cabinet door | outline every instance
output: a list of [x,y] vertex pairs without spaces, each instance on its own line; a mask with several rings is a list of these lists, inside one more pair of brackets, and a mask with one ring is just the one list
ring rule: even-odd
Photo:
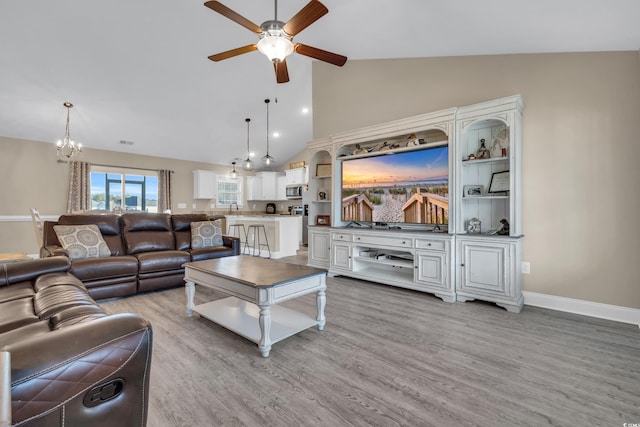
[[286,176],[284,175],[279,175],[277,176],[276,191],[276,200],[286,200]]
[[339,243],[334,243],[331,247],[331,268],[346,270],[351,270],[352,259],[351,258],[351,245],[347,244]]
[[415,280],[417,282],[443,289],[449,289],[448,282],[446,253],[434,251],[416,251],[415,258],[416,275]]
[[461,277],[459,284],[460,291],[470,294],[475,294],[479,297],[486,296],[512,296],[510,270],[511,259],[510,254],[510,245],[506,243],[469,241],[462,240],[460,246],[461,263],[460,267]]
[[262,181],[261,177],[257,176],[247,176],[247,200],[263,200],[262,189]]
[[330,260],[330,236],[328,232],[309,231],[309,261],[316,265],[322,265],[328,267]]
[[216,176],[215,172],[200,170],[193,171],[194,181],[194,199],[211,199],[216,197]]
[[272,201],[277,199],[277,172],[264,172],[260,174],[262,182],[262,200],[268,200]]

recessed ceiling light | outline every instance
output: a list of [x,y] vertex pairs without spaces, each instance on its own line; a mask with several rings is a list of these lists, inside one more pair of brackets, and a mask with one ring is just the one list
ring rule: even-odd
[[305,107],[303,107],[301,111],[304,114],[308,114],[309,112],[309,108]]
[[135,142],[123,140],[120,140],[120,144],[125,145],[133,145],[134,143]]
[[280,135],[280,133],[278,132],[273,132],[272,136],[275,138],[278,138]]
[[255,157],[255,152],[250,152],[249,156],[251,157]]

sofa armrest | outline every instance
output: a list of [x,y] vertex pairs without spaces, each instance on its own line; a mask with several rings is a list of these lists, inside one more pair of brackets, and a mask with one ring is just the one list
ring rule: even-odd
[[11,352],[13,362],[11,367],[13,422],[18,423],[28,419],[37,419],[41,421],[60,420],[60,414],[64,411],[65,425],[104,425],[104,414],[109,413],[109,424],[121,427],[145,425],[148,403],[148,390],[152,345],[152,326],[142,317],[132,314],[117,314],[75,324],[44,334],[40,334],[5,346],[4,350]]
[[229,236],[223,235],[223,245],[229,247],[233,250],[233,255],[239,255],[240,253],[240,238],[235,236]]
[[68,253],[62,246],[56,245],[48,245],[50,246],[41,247],[40,250],[40,257],[43,258],[55,256],[67,256],[68,258]]
[[70,266],[70,261],[67,257],[57,256],[55,257],[44,258],[5,264],[0,264],[0,287],[7,286],[17,283],[34,280],[42,274],[68,271]]

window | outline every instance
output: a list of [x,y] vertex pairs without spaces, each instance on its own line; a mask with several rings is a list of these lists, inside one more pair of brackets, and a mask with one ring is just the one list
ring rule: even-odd
[[124,171],[112,168],[93,166],[91,170],[91,210],[125,211],[136,211],[157,212],[158,178],[155,172],[136,170],[128,170]]
[[242,199],[242,177],[233,178],[223,175],[216,175],[217,196],[216,203],[216,207],[220,208],[229,207],[233,204],[238,206],[238,208],[243,207]]

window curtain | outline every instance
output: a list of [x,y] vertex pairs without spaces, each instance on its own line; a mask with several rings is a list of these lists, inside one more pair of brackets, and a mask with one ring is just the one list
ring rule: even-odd
[[68,196],[67,213],[72,213],[76,211],[82,211],[91,209],[90,167],[90,163],[78,161],[69,161],[69,181]]
[[171,176],[174,171],[166,170],[158,170],[158,213],[164,212],[171,209],[172,200],[171,199],[171,191],[172,181]]

